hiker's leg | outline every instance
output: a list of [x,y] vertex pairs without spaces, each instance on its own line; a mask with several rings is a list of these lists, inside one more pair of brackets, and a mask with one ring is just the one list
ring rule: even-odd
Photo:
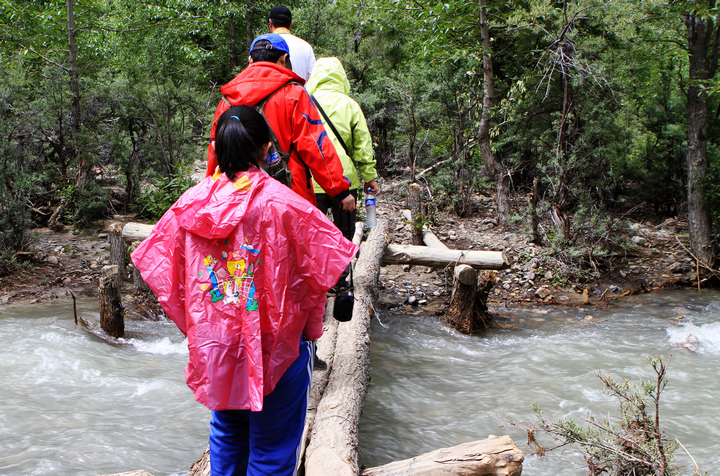
[[282,476],[292,476],[297,474],[303,432],[311,384],[314,343],[310,341],[303,341],[300,346],[300,355],[283,375],[273,391],[264,398],[263,411],[250,413],[250,455],[247,476],[273,475]]
[[226,411],[213,411],[210,429],[209,445],[211,472],[211,476],[244,476],[247,470],[249,451],[249,410],[228,410]]

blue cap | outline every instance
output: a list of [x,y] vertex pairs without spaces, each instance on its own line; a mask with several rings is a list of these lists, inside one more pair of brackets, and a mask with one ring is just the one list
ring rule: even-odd
[[265,34],[258,37],[253,41],[251,45],[250,52],[254,51],[256,43],[261,40],[265,40],[270,42],[271,46],[267,46],[263,49],[276,49],[286,53],[289,55],[290,53],[289,48],[287,44],[283,38],[278,34],[271,33],[269,34]]

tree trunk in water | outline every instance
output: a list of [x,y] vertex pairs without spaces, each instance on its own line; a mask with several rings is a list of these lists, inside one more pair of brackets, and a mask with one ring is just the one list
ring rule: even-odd
[[[468,334],[487,329],[491,316],[487,313],[487,300],[490,292],[496,283],[495,274],[487,271],[479,273],[474,272],[469,273],[467,268],[456,267],[456,280],[448,309],[445,316],[446,322],[460,332]],[[467,282],[470,284],[464,284],[461,278]],[[460,273],[465,274],[464,279]]]
[[489,133],[490,127],[491,112],[494,105],[494,89],[493,68],[489,36],[489,28],[487,20],[486,0],[481,0],[480,4],[482,45],[484,78],[483,85],[483,106],[478,133],[478,140],[482,157],[486,168],[494,177],[496,181],[497,203],[497,216],[499,224],[507,224],[510,213],[509,187],[510,177],[496,158],[492,150]]
[[687,107],[688,121],[687,145],[688,213],[689,235],[691,248],[697,259],[704,264],[712,265],[713,254],[710,236],[711,230],[711,222],[709,210],[703,196],[702,184],[708,172],[707,153],[707,134],[708,117],[706,85],[717,69],[716,58],[712,64],[708,61],[708,51],[713,50],[713,59],[717,48],[717,41],[710,47],[714,27],[712,20],[691,12],[684,18],[688,31],[689,67],[690,84],[687,95],[688,99]]
[[109,335],[116,338],[124,337],[124,319],[120,293],[120,287],[118,283],[119,274],[117,266],[111,265],[102,267],[102,275],[99,286],[100,316],[100,324],[102,329]]

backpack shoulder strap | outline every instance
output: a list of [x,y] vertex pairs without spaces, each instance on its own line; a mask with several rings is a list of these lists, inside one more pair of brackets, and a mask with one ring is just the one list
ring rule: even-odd
[[322,107],[315,97],[311,95],[312,100],[318,109],[325,120],[327,125],[330,127],[338,141],[339,141],[345,152],[352,160],[352,155],[351,155],[347,146],[338,132],[333,123],[327,115]]

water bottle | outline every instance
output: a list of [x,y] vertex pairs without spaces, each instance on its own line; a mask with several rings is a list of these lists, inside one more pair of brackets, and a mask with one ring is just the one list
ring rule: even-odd
[[377,225],[376,206],[376,200],[375,196],[371,192],[371,188],[366,191],[365,207],[366,215],[366,226],[369,228],[375,227]]

